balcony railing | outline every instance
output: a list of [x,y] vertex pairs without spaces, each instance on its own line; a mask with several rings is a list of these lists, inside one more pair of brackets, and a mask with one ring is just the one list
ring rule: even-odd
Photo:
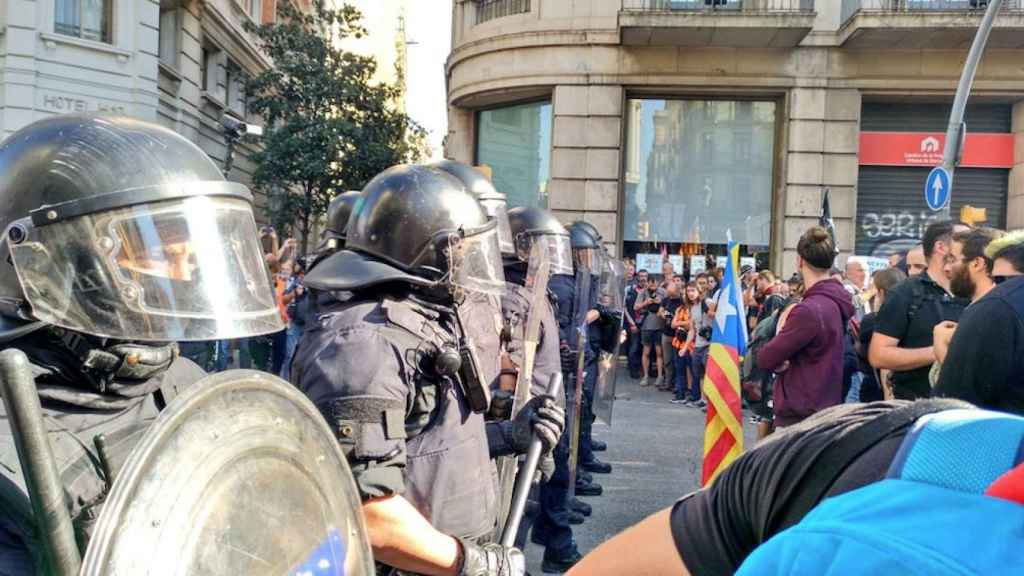
[[476,24],[479,24],[494,19],[517,14],[530,13],[530,0],[477,0]]
[[[844,24],[852,18],[859,12],[890,13],[950,12],[970,12],[982,15],[988,4],[987,0],[842,0],[841,17]],[[1024,11],[1024,0],[1004,0],[1000,12]]]
[[791,12],[813,12],[815,0],[623,0],[623,11],[672,11],[705,12],[710,11],[725,12],[760,13]]

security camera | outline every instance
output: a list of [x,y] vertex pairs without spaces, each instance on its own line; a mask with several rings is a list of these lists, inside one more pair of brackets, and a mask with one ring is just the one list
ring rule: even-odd
[[221,122],[226,134],[230,137],[238,138],[244,136],[262,137],[263,133],[263,129],[260,125],[249,124],[238,119],[230,115],[224,114],[221,118]]

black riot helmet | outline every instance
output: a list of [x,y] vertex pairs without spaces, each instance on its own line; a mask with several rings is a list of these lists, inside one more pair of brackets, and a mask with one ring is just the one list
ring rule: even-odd
[[504,285],[496,223],[489,220],[481,205],[459,180],[439,169],[420,165],[398,165],[384,171],[369,182],[362,192],[362,199],[349,221],[346,238],[346,249],[327,258],[305,277],[305,285],[318,290],[356,290],[383,283],[400,282],[423,288],[445,288],[490,293],[503,293]]
[[343,240],[339,248],[343,248],[343,242],[346,236],[346,230],[349,219],[361,195],[360,191],[348,191],[333,198],[330,203],[327,211],[326,226],[323,235],[324,240],[334,239]]
[[269,283],[252,212],[252,196],[243,185],[227,181],[203,151],[175,132],[151,123],[125,117],[90,115],[61,115],[35,122],[13,134],[0,145],[0,289],[1,336],[14,337],[37,326],[51,325],[92,336],[135,341],[168,341],[237,338],[279,331],[282,326]]
[[569,233],[550,212],[536,207],[517,207],[508,211],[508,218],[515,248],[515,261],[529,263],[534,246],[543,245],[545,253],[551,264],[550,274],[573,274],[573,266]]
[[570,236],[574,264],[578,267],[586,267],[593,273],[599,273],[601,266],[603,251],[601,244],[600,237],[593,226],[588,223],[577,221],[570,225],[568,229]]
[[350,217],[361,197],[360,191],[348,191],[333,198],[329,204],[325,228],[321,235],[321,239],[310,267],[314,266],[328,256],[344,248],[345,244],[347,225]]
[[507,213],[507,199],[506,195],[496,190],[492,183],[483,173],[469,165],[446,159],[431,164],[431,166],[447,172],[462,182],[468,191],[476,197],[489,217],[497,222],[500,248],[503,255],[512,255],[514,251]]
[[592,237],[599,243],[603,240],[602,236],[594,225],[590,223],[585,221],[580,220],[572,223],[571,226],[581,229],[588,233]]

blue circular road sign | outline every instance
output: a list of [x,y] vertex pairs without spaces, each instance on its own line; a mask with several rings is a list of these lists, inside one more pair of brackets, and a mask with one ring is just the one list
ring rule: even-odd
[[941,166],[937,166],[931,170],[925,182],[924,191],[925,198],[929,208],[933,211],[938,211],[943,209],[949,200],[951,188],[951,180],[949,172]]

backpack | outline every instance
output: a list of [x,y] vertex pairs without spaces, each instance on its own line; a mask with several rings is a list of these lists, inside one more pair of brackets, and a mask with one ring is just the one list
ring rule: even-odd
[[920,417],[903,441],[884,480],[823,501],[795,525],[771,538],[748,556],[736,575],[812,575],[889,574],[930,576],[1015,573],[1013,566],[1021,566],[1021,552],[1024,548],[1024,502],[1019,498],[1024,487],[1024,418],[1004,413],[957,408]]
[[[762,321],[758,322],[751,334],[747,347],[747,351],[741,363],[741,382],[755,383],[759,386],[765,377],[770,376],[770,372],[757,367],[756,357],[760,349],[772,339],[776,334],[780,314],[784,307],[777,310]],[[754,396],[753,389],[749,390],[743,388],[750,396]],[[760,399],[751,397],[750,400],[756,401]],[[760,394],[760,387],[757,392]]]

